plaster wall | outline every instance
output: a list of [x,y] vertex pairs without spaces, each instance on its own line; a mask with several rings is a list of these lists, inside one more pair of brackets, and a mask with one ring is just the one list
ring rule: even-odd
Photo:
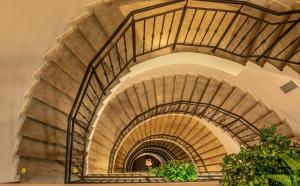
[[72,19],[86,11],[85,6],[94,0],[1,0],[0,3],[0,83],[0,111],[1,115],[0,120],[0,183],[18,180],[15,176],[15,166],[16,162],[13,156],[16,138],[16,132],[17,126],[20,122],[19,113],[25,102],[25,96],[26,90],[30,87],[34,80],[33,75],[45,62],[43,58],[47,51],[54,46],[56,37],[67,29]]

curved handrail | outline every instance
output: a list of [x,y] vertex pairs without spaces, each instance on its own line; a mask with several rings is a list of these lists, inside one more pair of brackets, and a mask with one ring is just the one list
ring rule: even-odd
[[[260,134],[260,130],[242,117],[212,104],[206,103],[200,103],[188,101],[179,101],[158,105],[138,115],[128,123],[126,127],[121,131],[116,140],[111,150],[109,161],[109,171],[112,171],[114,166],[116,155],[118,152],[122,143],[127,136],[131,133],[134,128],[146,121],[154,117],[175,113],[180,114],[184,114],[201,118],[204,118],[210,121],[217,126],[222,128],[238,140],[239,143],[247,147],[251,146],[243,138],[243,136],[240,136],[239,133],[236,133],[231,130],[231,126],[233,125],[233,122],[240,121],[241,123],[240,127],[246,128],[247,130],[251,131],[254,139],[259,139]],[[199,108],[203,107],[206,112],[209,108],[212,111],[218,112],[222,116],[220,116],[214,120],[215,114],[210,116]],[[202,111],[200,113],[195,110],[199,110],[198,109]],[[227,124],[226,120],[230,122]],[[224,116],[226,119],[224,121]]]
[[[102,99],[112,84],[129,65],[137,60],[136,58],[164,48],[171,47],[175,49],[177,45],[189,47],[202,47],[210,49],[216,55],[215,51],[224,52],[242,59],[253,59],[260,63],[263,60],[272,60],[279,64],[279,68],[283,67],[287,64],[299,65],[299,62],[293,60],[300,50],[294,50],[299,46],[300,34],[293,34],[292,40],[284,41],[297,27],[300,20],[300,10],[294,10],[279,12],[244,1],[222,0],[205,0],[205,3],[223,3],[237,5],[236,10],[215,9],[204,7],[200,8],[190,6],[188,0],[174,0],[131,11],[106,41],[103,46],[97,53],[89,64],[84,75],[72,107],[68,118],[65,179],[66,184],[71,181],[71,172],[73,161],[73,154],[72,150],[76,144],[75,138],[80,140],[85,144],[81,148],[83,155],[82,159],[76,159],[80,164],[82,177],[85,173],[86,144],[88,137],[91,124],[94,120],[95,113]],[[165,46],[152,50],[155,23],[153,29],[151,50],[146,52],[138,53],[137,43],[141,40],[145,40],[145,35],[141,38],[136,31],[136,25],[151,19],[155,19],[160,16],[166,17],[173,14],[172,25],[174,17],[178,15],[176,19],[180,19],[179,25],[174,29],[171,24],[169,32],[168,41]],[[185,15],[189,11],[224,13],[223,21],[227,14],[233,14],[231,19],[227,20],[229,23],[222,32],[215,45],[210,45],[216,33],[220,31],[219,26],[215,29],[211,29],[211,23],[215,21],[213,16],[210,24],[206,28],[202,28],[200,24],[194,37],[195,38],[199,30],[206,30],[200,44],[185,42],[190,31],[193,20],[189,22],[185,19]],[[231,35],[231,40],[226,47],[219,46],[224,42],[224,38],[234,24],[233,23],[239,21],[238,16],[243,17],[247,17],[247,21],[251,19],[255,21],[246,34],[240,38],[236,37],[242,28],[244,28],[244,24],[234,31]],[[297,15],[291,20],[281,20],[273,22],[268,21],[243,12],[245,6],[250,7],[263,12],[277,16],[286,16]],[[144,17],[141,19],[135,19],[136,15],[152,10],[169,6],[182,3],[179,9],[174,9],[170,11],[165,11],[159,14],[154,14],[150,17]],[[182,26],[186,21],[190,26],[183,42],[178,40],[180,35],[184,34]],[[244,39],[251,36],[251,41],[241,53],[237,52],[240,44],[243,43]],[[210,29],[213,34],[210,39],[209,43],[205,45],[202,42]],[[115,67],[112,60],[113,52],[117,59],[114,63],[119,63],[119,70],[115,73]],[[232,51],[227,48],[231,43],[232,40],[238,40],[236,45]],[[245,53],[254,43],[258,45],[253,52],[251,47],[250,53]],[[174,41],[169,43],[169,39],[171,34],[175,35]],[[126,35],[130,33],[131,35],[130,45]],[[160,35],[160,43],[163,31],[154,34]],[[257,30],[253,29],[258,25],[263,27]],[[194,0],[193,2],[201,3],[204,0]],[[275,29],[267,30],[266,28],[275,26]],[[266,37],[260,38],[263,34],[268,33]],[[205,19],[205,13],[201,20]],[[122,61],[126,65],[121,65]],[[264,50],[257,52],[258,49]],[[273,54],[272,51],[278,52]],[[219,21],[219,25],[223,24]],[[145,44],[143,42],[143,50]],[[107,79],[105,83],[103,79]]]
[[[148,142],[152,140],[167,140],[171,143],[173,143],[178,146],[185,151],[194,163],[194,164],[198,166],[199,172],[202,172],[200,166],[201,168],[202,166],[207,174],[207,170],[204,162],[202,158],[201,157],[191,145],[182,139],[178,137],[170,135],[162,134],[158,134],[156,135],[152,135],[142,139],[133,146],[130,150],[125,158],[125,161],[123,162],[127,162],[130,154],[132,154],[132,151],[134,151],[141,145],[145,142]],[[201,163],[201,165],[198,165],[198,161]],[[196,159],[198,160],[197,162]]]

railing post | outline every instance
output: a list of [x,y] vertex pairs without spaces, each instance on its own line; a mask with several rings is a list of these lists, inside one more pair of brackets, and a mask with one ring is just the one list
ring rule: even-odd
[[134,13],[132,16],[132,43],[133,47],[132,45],[133,51],[133,61],[136,62],[136,35],[135,26]]
[[72,155],[73,137],[74,124],[71,114],[68,119],[69,125],[68,124],[67,135],[66,153],[65,168],[65,178],[64,182],[66,183],[70,183],[71,179],[71,175],[72,159]]
[[[289,28],[288,28],[271,44],[270,45],[256,60],[256,62],[259,62],[260,59],[266,55],[264,54],[266,54],[272,50],[278,42],[280,42],[282,38],[288,34],[298,23],[299,23],[300,19],[299,17],[294,23],[289,26]],[[282,26],[281,24],[280,26]]]
[[[71,150],[69,150],[70,146],[70,136],[71,136],[70,132],[70,128],[69,126],[68,128],[67,131],[67,136],[66,151],[65,166],[65,175],[64,182],[65,184],[70,182],[70,167],[69,163],[70,155]],[[69,125],[70,126],[70,120],[69,118],[68,121]]]
[[186,12],[187,8],[188,0],[186,0],[186,2],[183,8],[183,12],[182,12],[180,21],[178,27],[175,38],[172,49],[174,50],[176,47],[177,42],[178,40],[179,34],[180,34],[183,22]]
[[214,53],[219,46],[225,36],[228,32],[234,22],[239,14],[243,7],[243,5],[241,5],[241,6],[236,13],[230,22],[225,31],[214,48],[212,52]]

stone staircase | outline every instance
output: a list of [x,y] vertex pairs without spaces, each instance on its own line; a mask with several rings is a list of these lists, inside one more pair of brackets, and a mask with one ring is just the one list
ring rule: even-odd
[[[191,117],[180,115],[165,115],[167,116],[162,116],[151,119],[143,123],[134,129],[130,134],[123,142],[116,154],[114,169],[114,172],[124,171],[124,164],[126,165],[126,160],[130,155],[129,151],[138,143],[144,139],[149,138],[149,136],[157,136],[157,140],[161,139],[161,141],[170,139],[168,137],[164,139],[164,135],[169,135],[172,140],[173,136],[179,138],[192,147],[193,151],[189,150],[184,147],[179,147],[187,152],[189,157],[194,152],[200,155],[200,159],[192,159],[195,157],[190,157],[186,160],[192,160],[200,173],[215,172],[219,172],[221,169],[220,164],[226,151],[221,143],[213,133],[199,122]],[[177,152],[173,149],[168,149],[173,152]],[[176,141],[172,142],[176,144]],[[148,141],[151,142],[151,139]],[[152,139],[154,141],[156,139]]]
[[[26,168],[27,172],[20,177],[22,182],[63,182],[66,142],[66,134],[68,122],[68,116],[71,110],[83,77],[88,65],[93,59],[129,12],[140,8],[165,2],[161,0],[149,1],[126,0],[122,1],[111,0],[92,4],[88,8],[89,12],[75,19],[68,30],[57,39],[58,45],[45,56],[47,62],[35,75],[36,80],[26,95],[27,101],[21,113],[22,122],[19,127],[19,142],[16,154],[19,158],[19,169]],[[108,156],[119,132],[126,126],[127,122],[139,113],[153,106],[173,100],[180,100],[180,91],[184,86],[188,93],[182,94],[182,99],[188,99],[188,95],[194,95],[191,99],[195,102],[203,92],[203,101],[209,102],[225,108],[232,112],[244,117],[252,123],[256,123],[261,129],[266,123],[275,122],[281,125],[279,131],[291,137],[291,132],[287,128],[285,123],[276,114],[259,101],[255,100],[252,96],[237,88],[232,89],[231,101],[221,101],[227,93],[231,92],[227,83],[220,84],[218,81],[190,75],[175,76],[155,78],[127,90],[109,103],[100,119],[101,129],[96,129],[88,162],[99,162],[108,166]],[[97,72],[101,83],[105,86],[110,86],[106,91],[107,95],[121,76],[129,72],[130,67],[133,63],[127,64],[128,59],[126,54],[118,52],[133,47],[131,43],[118,41],[118,45],[110,51],[109,59],[105,60]],[[156,50],[161,39],[166,45],[167,24],[159,40],[160,30],[162,23],[162,18],[156,24],[149,22],[149,26],[157,24],[155,32],[147,31],[148,35],[143,38],[143,32],[140,23],[137,23],[136,37],[137,47],[137,55],[146,52],[144,56],[140,55],[137,62],[141,62],[147,59],[173,52],[169,46],[162,50]],[[99,93],[103,93],[99,87],[96,79],[91,79],[91,85],[87,90],[90,96],[86,98],[82,116],[82,120],[96,109],[95,100],[99,100]],[[210,49],[201,47],[201,49],[193,47],[188,48],[178,45],[174,52],[187,51],[201,52],[224,57],[237,62],[244,64],[246,59],[237,58],[233,55],[227,55],[217,50],[214,54]],[[85,140],[86,131],[78,129],[78,140],[73,151],[73,158],[78,157],[75,163],[82,161],[79,157],[84,151],[82,144]],[[166,16],[165,23],[173,21],[174,27],[180,23],[180,11],[172,18],[171,14]],[[144,17],[151,13],[157,13],[183,6],[182,2],[164,9],[148,12],[139,16]],[[262,66],[266,63],[271,63],[281,70],[285,67],[284,63],[273,62],[269,59],[258,61]],[[267,7],[278,10],[286,10],[281,5],[274,2]],[[243,39],[242,35],[230,35],[231,30],[225,40],[231,41],[234,37]],[[192,91],[190,87],[195,84],[196,79],[200,79],[197,84],[203,87]],[[235,30],[239,29],[239,25],[244,24],[242,16],[235,24]],[[188,10],[185,18],[190,20],[193,16],[193,11]],[[115,121],[110,120],[112,110],[117,113]],[[197,27],[194,23],[188,32],[197,32]],[[168,94],[174,89],[174,96],[163,96],[162,92]],[[175,29],[170,34],[170,41],[175,39]],[[289,66],[299,73],[300,69],[298,65]],[[178,39],[179,44],[186,39],[181,34]],[[300,54],[293,56],[294,61],[299,61]],[[253,26],[249,23],[243,29],[247,30]],[[243,42],[244,48],[251,40],[250,35],[247,42]],[[252,42],[250,48],[254,48],[259,44]],[[159,94],[154,95],[153,86],[155,86]],[[94,169],[104,171],[108,168],[103,166],[99,169]],[[93,150],[98,153],[98,157],[93,157]],[[203,85],[207,82],[208,87],[204,91]],[[259,16],[265,19],[267,15],[262,15],[258,12]],[[234,49],[235,45],[231,44],[227,47]],[[140,93],[144,91],[143,85],[147,89],[147,93]],[[233,8],[227,5],[219,8]],[[288,20],[293,18],[285,17],[280,19]],[[145,102],[147,94],[150,103]],[[259,30],[262,25],[252,28]],[[147,42],[143,50],[142,42]],[[270,16],[270,20],[279,19]],[[203,24],[208,24],[208,20],[204,20]],[[130,37],[127,33],[126,38],[131,41]],[[240,45],[236,50],[244,49]],[[101,152],[94,150],[101,147]],[[149,42],[152,36],[155,41]],[[193,38],[189,37],[185,40],[189,41]],[[278,34],[285,31],[284,27]],[[126,113],[124,109],[120,106],[125,105]],[[203,42],[210,42],[206,38]],[[154,45],[153,52],[149,52]],[[183,29],[190,28],[185,25]],[[295,39],[294,37],[284,42]],[[213,94],[215,99],[210,99]],[[300,8],[296,4],[294,8]],[[182,81],[186,76],[186,82]],[[89,165],[93,171],[93,165]],[[212,28],[216,27],[214,22]],[[254,34],[251,38],[257,37]],[[294,50],[299,50],[296,46]],[[120,100],[122,104],[117,104]],[[200,6],[209,6],[204,4]],[[240,128],[236,131],[244,129]]]
[[[90,173],[103,172],[108,172],[108,164],[117,156],[117,152],[122,146],[126,146],[123,156],[127,154],[127,152],[137,141],[142,139],[142,134],[136,135],[134,131],[138,130],[145,135],[150,135],[149,129],[145,127],[137,127],[142,121],[135,122],[136,117],[160,105],[177,102],[182,102],[205,103],[216,106],[217,110],[207,109],[206,106],[200,107],[195,112],[195,107],[183,108],[186,112],[181,112],[177,110],[173,112],[166,112],[166,114],[174,113],[194,115],[209,120],[222,127],[228,127],[223,129],[229,132],[230,135],[235,138],[241,137],[247,143],[237,139],[241,145],[247,145],[251,146],[259,141],[258,135],[253,134],[252,130],[246,126],[241,121],[219,113],[218,110],[228,110],[232,113],[242,117],[258,129],[269,127],[273,124],[277,124],[278,128],[278,132],[287,136],[293,137],[288,124],[282,119],[272,110],[260,100],[258,100],[250,94],[226,82],[219,81],[215,79],[206,77],[187,74],[171,75],[158,77],[137,83],[118,94],[108,102],[103,111],[94,130],[94,134],[89,151],[89,169]],[[174,127],[170,124],[162,133],[163,127],[171,120],[165,120],[156,125],[150,126],[153,134],[157,134],[169,132],[173,135],[185,135],[188,143],[197,146],[201,146],[205,141],[211,139],[205,135],[208,132],[199,123],[200,131],[192,130],[191,121],[173,122]],[[134,139],[128,140],[131,144],[126,144],[124,140],[136,137]],[[196,140],[202,137],[202,134],[208,138]],[[206,144],[208,148],[215,143]],[[186,122],[191,125],[183,125]],[[121,159],[119,163],[124,162]],[[210,135],[215,139],[214,135]],[[111,155],[113,159],[109,159]],[[115,151],[115,154],[110,154]],[[218,151],[221,149],[214,149]],[[102,156],[99,156],[100,152]]]

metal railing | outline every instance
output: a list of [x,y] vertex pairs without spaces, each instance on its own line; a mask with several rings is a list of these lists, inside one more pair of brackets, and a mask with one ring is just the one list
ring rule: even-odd
[[300,10],[295,10],[283,12],[278,12],[249,3],[241,1],[219,0],[175,0],[132,11],[128,15],[115,30],[87,67],[77,95],[68,118],[67,141],[65,171],[65,183],[72,182],[71,176],[72,167],[79,167],[80,176],[85,176],[86,149],[91,128],[91,124],[94,120],[95,114],[101,101],[113,84],[128,67],[135,62],[141,60],[149,54],[156,53],[165,50],[171,50],[168,52],[185,51],[193,51],[206,53],[237,60],[251,60],[261,64],[267,61],[282,69],[286,64],[299,65],[300,43],[299,23],[300,19]]
[[[109,165],[109,172],[111,173],[113,171],[115,160],[116,162],[116,156],[122,143],[124,140],[132,130],[145,121],[151,118],[163,115],[175,113],[182,114],[204,118],[219,127],[226,131],[242,145],[246,147],[250,147],[252,143],[251,142],[259,140],[260,133],[259,129],[243,118],[243,117],[227,111],[217,106],[215,106],[209,103],[199,103],[188,101],[179,101],[175,102],[158,105],[136,116],[120,133],[113,146],[110,154]],[[201,160],[201,158],[198,153],[194,156],[198,156],[200,157],[192,157],[192,159]],[[194,149],[191,147],[186,147],[189,149]],[[190,152],[191,155],[196,153]]]
[[[142,144],[146,142],[158,140],[162,141],[163,140],[168,141],[177,145],[181,148],[179,149],[184,149],[188,154],[186,155],[190,156],[189,158],[194,164],[196,168],[198,168],[199,173],[208,173],[207,170],[206,166],[200,155],[197,152],[190,144],[186,142],[182,139],[178,137],[169,135],[161,134],[159,135],[152,135],[141,140],[136,144],[132,147],[125,158],[123,167],[126,168],[126,166],[129,160],[130,156],[135,154],[135,150]],[[109,169],[110,173],[112,172],[111,168],[110,170]],[[178,160],[180,159],[175,159]],[[123,171],[125,170],[120,170]]]

